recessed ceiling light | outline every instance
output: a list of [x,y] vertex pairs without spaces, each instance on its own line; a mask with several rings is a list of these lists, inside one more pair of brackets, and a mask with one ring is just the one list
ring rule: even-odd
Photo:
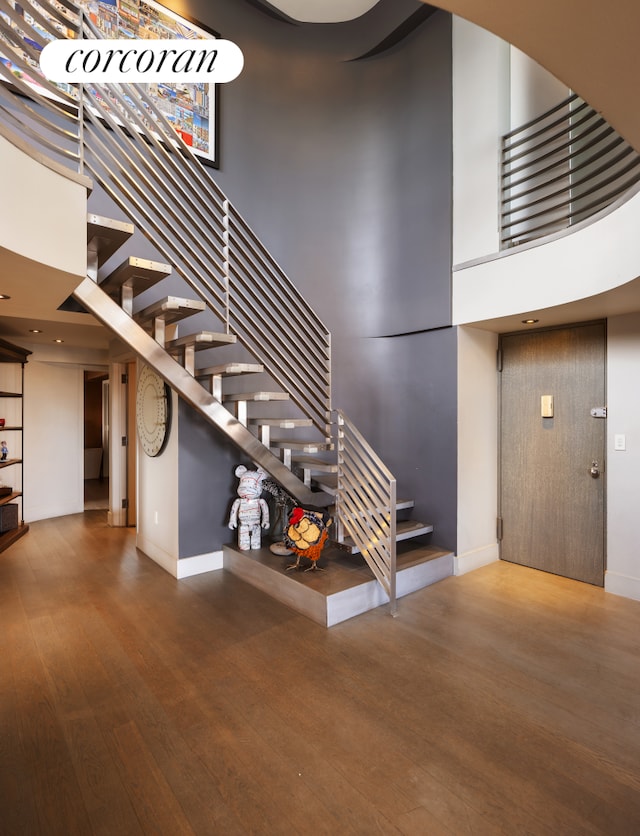
[[11,297],[9,295],[5,294],[0,294],[0,300],[9,300]]
[[29,329],[29,332],[32,333],[37,334],[42,333],[41,329]]
[[526,325],[535,324],[539,322],[539,321],[540,320],[536,319],[531,318],[529,319],[522,320],[522,324],[528,324]]
[[57,338],[58,339],[54,339],[53,342],[58,343],[63,343],[64,341],[64,340]]

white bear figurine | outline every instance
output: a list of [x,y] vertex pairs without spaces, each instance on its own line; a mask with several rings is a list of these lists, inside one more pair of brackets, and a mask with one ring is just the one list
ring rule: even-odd
[[238,496],[232,506],[228,525],[230,529],[238,528],[238,546],[240,550],[260,549],[261,545],[261,534],[260,527],[267,529],[269,525],[269,509],[265,500],[261,498],[263,481],[268,474],[260,468],[254,471],[249,471],[244,465],[240,465],[235,469],[235,474],[240,480],[237,490]]

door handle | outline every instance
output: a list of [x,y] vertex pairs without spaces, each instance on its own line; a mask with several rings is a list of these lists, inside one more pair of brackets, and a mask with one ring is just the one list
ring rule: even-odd
[[594,479],[599,477],[600,473],[599,465],[598,461],[593,460],[590,470],[590,474]]

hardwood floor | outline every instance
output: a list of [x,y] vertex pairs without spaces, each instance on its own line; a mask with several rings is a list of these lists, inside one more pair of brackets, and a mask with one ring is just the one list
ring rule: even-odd
[[32,524],[29,534],[0,556],[0,834],[49,836],[153,834],[452,834],[640,834],[640,605],[595,588],[502,562],[403,597],[395,620],[383,608],[326,630],[224,571],[177,581],[135,550],[132,530],[108,529],[104,512],[94,512]]

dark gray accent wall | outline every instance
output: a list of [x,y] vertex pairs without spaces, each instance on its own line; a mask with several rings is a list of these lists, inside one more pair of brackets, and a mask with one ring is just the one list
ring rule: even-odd
[[[221,167],[215,178],[332,332],[334,365],[334,404],[350,416],[396,474],[399,494],[415,498],[418,518],[435,523],[434,543],[456,549],[456,412],[457,390],[456,330],[450,328],[451,170],[451,27],[449,15],[438,12],[398,46],[372,59],[348,61],[384,36],[381,18],[387,14],[389,31],[399,24],[398,14],[415,10],[417,2],[382,3],[373,18],[328,26],[294,26],[276,21],[239,0],[187,0],[180,9],[239,44],[246,58],[242,76],[221,90]],[[232,539],[224,517],[235,491],[234,465],[241,461],[220,437],[182,404],[180,415],[180,555],[185,556],[211,551]],[[283,299],[293,310],[300,301]]]
[[232,541],[234,534],[227,528],[230,510],[238,482],[234,474],[238,461],[238,453],[234,445],[218,432],[200,415],[183,401],[179,400],[178,418],[179,434],[179,558],[209,553],[220,549],[223,543]]

